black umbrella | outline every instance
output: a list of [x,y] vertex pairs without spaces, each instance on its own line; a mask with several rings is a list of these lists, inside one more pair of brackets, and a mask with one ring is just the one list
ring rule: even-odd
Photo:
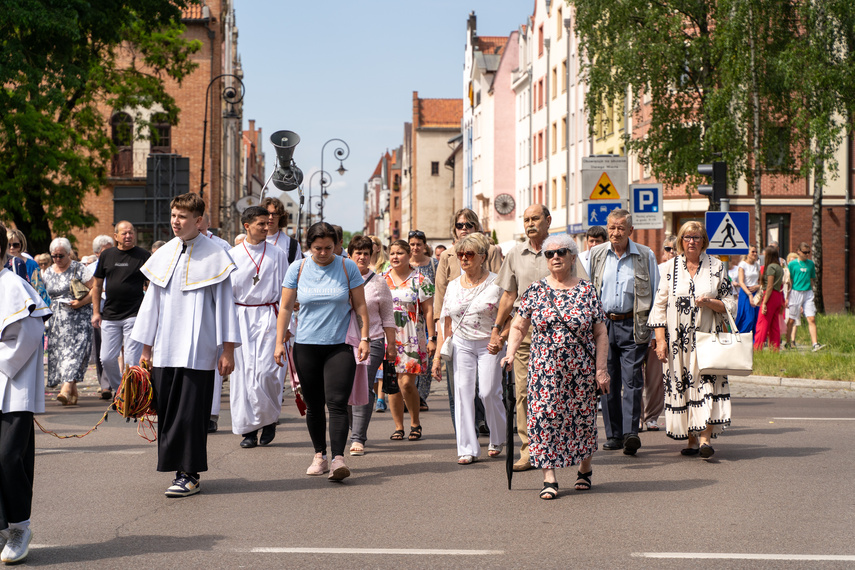
[[506,443],[507,447],[506,454],[506,470],[509,491],[512,486],[514,455],[515,444],[514,439],[515,428],[514,415],[516,404],[515,388],[513,368],[513,364],[510,363],[502,369],[503,375],[503,381],[506,387],[506,406],[507,424]]

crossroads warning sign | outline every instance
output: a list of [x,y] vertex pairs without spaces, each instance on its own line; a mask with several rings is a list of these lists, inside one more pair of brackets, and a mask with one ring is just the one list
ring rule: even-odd
[[621,196],[618,190],[613,183],[607,171],[602,173],[598,180],[589,197],[589,200],[620,200]]

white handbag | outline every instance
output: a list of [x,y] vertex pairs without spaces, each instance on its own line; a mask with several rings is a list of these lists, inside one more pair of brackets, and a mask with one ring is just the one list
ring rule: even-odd
[[731,332],[695,332],[697,362],[701,374],[712,375],[747,376],[753,372],[753,332],[740,333],[732,331],[738,331],[734,319],[729,310],[725,307],[730,326]]
[[442,346],[440,350],[440,356],[443,360],[447,362],[451,362],[453,358],[453,336],[449,336],[449,337],[445,339]]

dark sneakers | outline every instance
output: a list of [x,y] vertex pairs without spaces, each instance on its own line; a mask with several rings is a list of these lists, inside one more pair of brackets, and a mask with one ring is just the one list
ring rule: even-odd
[[624,447],[623,438],[608,438],[606,443],[602,445],[604,450],[619,450]]
[[623,445],[623,450],[624,454],[629,455],[635,455],[637,451],[641,446],[641,442],[640,438],[637,434],[631,433],[624,438]]

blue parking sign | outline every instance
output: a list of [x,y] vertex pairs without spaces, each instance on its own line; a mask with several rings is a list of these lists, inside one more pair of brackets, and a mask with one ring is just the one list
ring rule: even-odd
[[623,207],[623,203],[619,201],[615,202],[610,201],[606,202],[602,201],[592,201],[586,202],[587,206],[587,211],[586,220],[587,226],[605,226],[607,217],[610,212],[616,209],[620,209]]
[[654,185],[648,187],[633,185],[633,201],[634,213],[655,213],[659,211],[659,198],[660,189]]

